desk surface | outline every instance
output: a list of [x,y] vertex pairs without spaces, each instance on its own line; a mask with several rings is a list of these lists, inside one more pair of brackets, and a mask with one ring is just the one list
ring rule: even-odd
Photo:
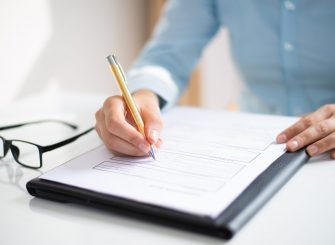
[[[335,225],[335,162],[324,156],[312,160],[298,172],[232,240],[227,242],[222,240],[133,219],[112,213],[72,204],[63,204],[35,198],[29,195],[25,188],[26,182],[46,171],[102,143],[94,131],[69,145],[46,154],[44,158],[45,166],[39,171],[23,168],[13,162],[10,153],[5,160],[0,161],[0,200],[1,204],[0,233],[0,244],[103,244],[107,243],[120,244],[222,244],[226,243],[234,245],[245,244],[335,244],[335,236],[333,232]],[[94,112],[102,103],[105,96],[63,93],[59,94],[36,96],[13,105],[10,110],[1,109],[2,125],[11,121],[25,121],[29,118],[48,118],[53,117],[69,119],[78,123],[82,129],[94,124]],[[64,128],[52,129],[42,127],[37,133],[35,128],[30,128],[28,136],[34,138],[38,142],[52,142],[69,136],[74,133]],[[9,137],[17,132],[12,131],[6,133]],[[20,134],[24,135],[28,130],[21,129]]]

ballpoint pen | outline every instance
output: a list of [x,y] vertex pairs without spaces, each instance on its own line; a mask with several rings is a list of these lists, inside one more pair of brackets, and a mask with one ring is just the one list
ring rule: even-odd
[[[144,129],[144,124],[134,101],[127,87],[126,77],[124,72],[121,66],[118,62],[115,56],[116,55],[108,55],[107,58],[110,68],[124,99],[138,128],[138,129],[143,136],[146,137]],[[156,160],[156,158],[154,150],[152,145],[150,145],[150,149],[149,153],[151,157],[155,160]]]

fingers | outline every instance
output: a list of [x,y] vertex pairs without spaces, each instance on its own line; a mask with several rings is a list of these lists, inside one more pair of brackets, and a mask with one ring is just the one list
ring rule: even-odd
[[335,110],[333,106],[334,105],[327,105],[322,107],[316,111],[304,117],[290,127],[286,129],[277,136],[277,143],[284,143],[291,139],[293,137],[302,132],[316,123],[320,121],[328,118],[333,115]]
[[144,120],[145,129],[145,133],[150,144],[155,144],[159,141],[160,137],[160,135],[163,125],[162,120],[160,114],[150,111],[143,111],[142,116],[143,122]]
[[155,145],[154,145],[157,149],[160,148],[163,143],[162,139],[159,139]]
[[[134,98],[138,105],[140,109],[140,113],[144,123],[145,127],[145,134],[150,144],[155,144],[159,141],[161,131],[163,127],[163,122],[161,117],[158,99],[156,95],[151,92],[147,91],[138,91],[134,96]],[[144,97],[145,99],[142,98]]]
[[144,151],[148,152],[150,147],[144,136],[134,127],[128,123],[125,116],[126,112],[126,106],[121,96],[115,96],[110,99],[106,101],[103,107],[103,111],[105,122],[105,126],[108,132],[112,135],[118,136],[120,138],[128,142],[134,146]]
[[334,159],[335,159],[335,150],[332,150],[330,153],[331,158]]
[[295,136],[287,143],[287,147],[289,151],[294,151],[299,149],[325,137],[335,131],[335,122],[334,118],[331,118],[317,123],[316,124],[311,126],[296,136]]
[[[326,152],[335,148],[335,132],[332,133],[318,141],[311,145],[307,147],[307,151],[310,156],[313,156]],[[335,158],[335,150],[334,150],[330,152],[331,157],[334,158]]]
[[108,149],[110,149],[114,154],[119,155],[123,155],[142,156],[148,153],[147,152],[146,150],[143,151],[124,140],[116,136],[111,134],[103,127],[99,127],[96,129],[99,135],[101,135],[101,138]]
[[314,156],[330,150],[331,157],[335,158],[335,103],[330,105],[326,105],[305,117],[301,119],[293,125],[285,130],[277,136],[277,143],[287,143],[287,151],[295,151],[307,146],[307,151],[310,156]]
[[100,137],[106,146],[113,152],[117,152],[128,155],[135,155],[133,156],[145,155],[149,152],[150,146],[142,134],[141,134],[131,125],[126,121],[125,116],[126,112],[125,105],[122,98],[118,96],[114,96],[107,99],[104,104],[102,108],[96,112],[96,129]]
[[162,126],[162,122],[159,109],[157,96],[152,93],[143,92],[138,94],[137,97],[138,102],[137,105],[145,125],[145,130],[147,137],[143,136],[138,130],[136,125],[132,119],[129,112],[127,112],[127,107],[122,97],[120,96],[113,96],[108,98],[104,103],[103,107],[96,112],[96,131],[104,143],[114,154],[140,156],[147,155],[150,149],[151,143],[157,149],[162,144],[162,140],[159,137]]
[[[111,150],[114,155],[121,156],[126,155],[139,156],[143,156],[148,154],[148,153],[147,149],[142,150],[135,147],[131,144],[124,140],[116,136],[109,133],[105,128],[96,126],[96,130],[106,146],[109,150]],[[153,146],[157,149],[161,146],[163,140],[159,139],[157,143]]]

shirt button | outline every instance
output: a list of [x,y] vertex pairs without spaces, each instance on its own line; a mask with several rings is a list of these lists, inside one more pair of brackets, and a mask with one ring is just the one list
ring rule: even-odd
[[294,47],[293,46],[290,42],[284,42],[284,46],[283,44],[285,50],[288,51],[293,51]]
[[286,0],[284,3],[284,5],[287,10],[291,10],[291,11],[295,10],[295,4],[288,0]]

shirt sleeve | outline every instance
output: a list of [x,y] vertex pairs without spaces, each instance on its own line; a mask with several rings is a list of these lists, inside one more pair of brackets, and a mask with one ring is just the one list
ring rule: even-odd
[[148,89],[154,92],[166,102],[164,108],[165,110],[175,104],[180,95],[184,90],[189,79],[190,74],[194,68],[204,47],[217,31],[219,27],[219,23],[216,12],[215,4],[215,0],[169,0],[166,5],[162,16],[156,28],[152,37],[143,50],[130,71],[128,75],[128,85],[131,92],[141,89]]

